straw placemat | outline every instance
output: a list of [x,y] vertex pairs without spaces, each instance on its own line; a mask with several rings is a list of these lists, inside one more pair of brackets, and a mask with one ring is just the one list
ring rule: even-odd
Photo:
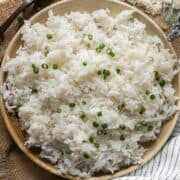
[[[0,118],[0,179],[11,180],[51,180],[62,179],[51,174],[42,169],[37,166],[32,162],[16,147],[12,153],[8,156],[4,153],[5,149],[11,144],[13,143],[12,139],[11,139],[3,122],[1,116]],[[0,24],[12,13],[14,9],[21,4],[22,0],[0,0]],[[18,23],[14,22],[8,30],[5,35],[4,41],[0,43],[0,60],[2,60],[4,52],[8,44],[14,35],[16,31],[18,28]],[[174,47],[179,57],[180,57],[180,38],[178,38],[173,44]],[[166,31],[168,30],[167,26],[161,22],[158,16],[153,17],[153,18],[160,26],[162,28]]]

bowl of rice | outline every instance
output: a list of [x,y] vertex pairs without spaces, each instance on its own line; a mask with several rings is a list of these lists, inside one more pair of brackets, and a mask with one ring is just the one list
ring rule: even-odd
[[166,41],[166,37],[155,23],[140,11],[124,3],[114,0],[103,0],[99,1],[93,0],[65,0],[52,5],[38,13],[25,23],[10,43],[6,51],[1,68],[1,110],[3,118],[9,132],[21,150],[36,164],[54,174],[70,179],[107,179],[119,177],[133,171],[147,162],[161,149],[172,132],[178,118],[179,80],[179,64],[173,47]]

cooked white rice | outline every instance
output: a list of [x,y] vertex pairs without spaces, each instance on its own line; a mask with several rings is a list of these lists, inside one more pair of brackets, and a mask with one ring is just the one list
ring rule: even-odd
[[160,132],[162,123],[170,117],[176,110],[175,104],[177,99],[174,95],[175,91],[172,85],[172,80],[177,72],[177,59],[166,49],[158,36],[151,35],[146,32],[146,25],[141,22],[133,16],[133,11],[123,11],[115,17],[110,17],[108,9],[104,10],[103,9],[92,12],[93,14],[76,12],[72,12],[63,16],[55,16],[51,10],[46,24],[37,23],[32,25],[28,20],[21,30],[23,45],[19,49],[15,58],[9,60],[3,68],[9,73],[2,89],[4,99],[9,112],[17,112],[23,129],[28,133],[26,144],[29,147],[35,146],[41,148],[40,156],[49,160],[64,173],[69,173],[73,175],[86,176],[94,174],[96,172],[103,171],[112,173],[125,165],[140,163],[145,150],[139,142],[152,140],[156,139],[158,133]]

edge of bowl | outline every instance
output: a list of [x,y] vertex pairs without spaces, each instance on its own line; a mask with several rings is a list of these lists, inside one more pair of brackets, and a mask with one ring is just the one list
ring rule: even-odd
[[[2,95],[0,95],[0,107],[2,116],[5,124],[11,136],[17,145],[23,152],[27,157],[40,167],[54,174],[65,178],[72,179],[79,179],[79,177],[66,174],[61,174],[61,173],[56,167],[52,166],[48,166],[43,160],[43,159],[38,158],[34,155],[31,152],[19,139],[17,135],[13,129],[11,128],[11,124],[9,120],[8,119],[7,114]],[[116,178],[127,174],[128,173],[132,172],[149,161],[154,156],[158,153],[165,144],[172,132],[176,124],[177,120],[179,116],[179,112],[178,112],[173,116],[175,117],[171,120],[173,124],[169,130],[168,130],[166,138],[164,138],[161,142],[158,147],[154,148],[149,155],[145,158],[143,158],[143,160],[140,164],[136,165],[130,165],[128,168],[124,169],[118,171],[113,174],[107,174],[100,176],[95,176],[83,178],[82,179],[100,180],[104,180],[112,178]],[[135,7],[132,6],[126,3],[116,0],[104,0],[106,1],[113,2],[123,6],[129,9],[135,10],[136,12],[142,16],[158,30],[161,35],[164,40],[166,39],[166,36],[159,26],[149,17],[144,13]],[[5,52],[5,54],[1,65],[0,74],[0,83],[2,86],[3,82],[3,78],[4,74],[2,68],[6,61],[10,52],[11,47],[14,43],[20,34],[20,29],[15,35],[9,44]],[[28,20],[32,21],[35,20],[39,15],[46,12],[56,6],[67,2],[76,1],[74,0],[62,0],[62,1],[54,3],[51,5],[45,8],[33,16]],[[174,54],[177,56],[175,51],[172,45],[168,42],[166,42],[169,48],[172,52]],[[180,74],[177,75],[178,81],[178,97],[180,94]],[[180,102],[178,100],[178,106],[180,106]]]

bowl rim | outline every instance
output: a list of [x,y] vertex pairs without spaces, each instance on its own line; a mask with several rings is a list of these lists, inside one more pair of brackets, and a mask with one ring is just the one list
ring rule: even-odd
[[[69,179],[79,179],[79,177],[78,176],[74,176],[67,174],[62,174],[56,167],[52,166],[48,166],[44,161],[44,160],[37,157],[22,143],[18,137],[15,131],[11,127],[12,125],[7,115],[8,114],[5,107],[4,102],[2,95],[1,93],[0,96],[0,108],[3,120],[9,133],[16,144],[27,157],[37,165],[45,170],[52,173],[52,174],[60,176]],[[85,179],[96,180],[104,180],[112,178],[116,178],[127,174],[134,171],[146,163],[154,157],[161,149],[165,144],[172,132],[176,124],[177,120],[179,116],[179,112],[176,112],[174,116],[174,120],[170,120],[173,124],[167,134],[166,138],[163,139],[158,147],[154,148],[152,153],[139,165],[131,165],[128,168],[121,170],[118,171],[113,174],[107,174],[100,176],[93,176],[85,178]],[[160,27],[147,15],[143,12],[136,8],[124,2],[117,0],[102,0],[104,1],[112,3],[117,3],[118,6],[122,6],[128,9],[134,10],[141,16],[147,20],[158,32],[163,37],[160,39],[166,39],[166,36]],[[4,73],[2,69],[2,68],[5,63],[11,48],[15,42],[18,37],[19,38],[21,27],[10,42],[5,52],[2,62],[0,72],[0,85],[4,84],[3,83],[3,79]],[[74,1],[77,1],[75,0],[63,0],[52,4],[38,12],[29,19],[31,22],[35,20],[40,15],[43,13],[47,13],[51,8],[53,10],[54,7],[59,6],[62,4]],[[177,56],[172,44],[167,41],[166,43],[168,47],[175,56]],[[180,74],[179,72],[177,76],[178,86],[178,95],[179,97],[180,85]],[[180,102],[178,100],[178,106],[180,106]]]

